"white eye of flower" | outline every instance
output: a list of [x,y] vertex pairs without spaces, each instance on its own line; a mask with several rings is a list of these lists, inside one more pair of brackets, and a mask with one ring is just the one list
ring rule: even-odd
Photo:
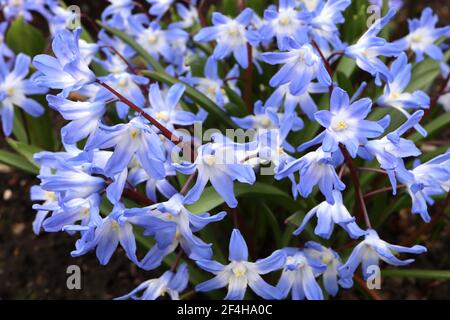
[[130,132],[131,140],[132,138],[134,140],[138,138],[140,134],[140,130],[135,128],[131,129],[130,128]]
[[266,128],[270,127],[271,123],[271,120],[266,116],[264,116],[261,120],[261,126],[265,128]]
[[12,86],[8,87],[6,89],[6,94],[11,97],[12,96],[14,96],[15,92],[15,88]]
[[147,39],[148,43],[152,44],[152,45],[156,43],[158,41],[158,37],[154,34],[153,33],[149,35]]
[[117,232],[119,230],[119,226],[118,222],[114,221],[113,222],[112,220],[111,225],[112,230]]
[[119,87],[123,87],[127,86],[128,82],[127,79],[123,78],[119,80],[118,85]]
[[322,254],[321,259],[324,264],[329,264],[333,261],[333,257],[331,253],[330,252],[326,252]]
[[88,208],[82,208],[81,211],[81,215],[86,217],[89,216],[90,212],[90,209]]
[[12,0],[10,3],[11,6],[17,7],[22,6],[23,2],[22,0]]
[[216,85],[210,85],[209,87],[208,85],[207,92],[210,94],[215,94],[215,93],[217,89]]
[[391,92],[390,97],[392,99],[398,99],[400,96],[400,94],[396,92]]
[[233,37],[234,37],[238,36],[240,32],[239,31],[238,27],[234,25],[231,25],[228,30],[229,35]]
[[333,129],[337,131],[342,131],[348,128],[348,124],[344,120],[340,120],[338,121],[333,125]]
[[169,116],[168,112],[164,111],[159,111],[161,112],[158,112],[155,116],[158,120],[165,121],[165,122],[169,120]]
[[217,160],[215,156],[213,155],[205,155],[204,157],[203,155],[203,160],[207,165],[212,166],[216,164],[216,160]]
[[290,19],[289,15],[285,14],[280,14],[280,16],[279,21],[280,25],[286,26],[290,24],[291,23],[291,19]]
[[242,277],[246,275],[247,269],[243,264],[238,264],[232,268],[233,274],[237,277]]

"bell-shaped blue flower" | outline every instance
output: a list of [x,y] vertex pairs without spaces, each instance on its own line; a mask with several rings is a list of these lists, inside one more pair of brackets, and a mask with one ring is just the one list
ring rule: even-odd
[[[404,92],[410,81],[411,75],[411,64],[407,64],[407,56],[403,53],[392,63],[391,72],[393,75],[393,81],[387,81],[383,94],[377,99],[377,103],[381,106],[389,106],[394,108],[403,114],[409,119],[410,115],[407,110],[410,109],[429,109],[430,97],[422,91],[418,90],[411,93]],[[415,125],[416,130],[424,136],[426,136],[426,130],[418,124]]]
[[332,93],[330,103],[330,110],[321,110],[315,113],[315,120],[326,129],[322,143],[322,149],[326,152],[336,152],[339,148],[339,144],[344,144],[352,157],[356,157],[359,146],[365,144],[368,138],[375,138],[379,136],[384,132],[384,128],[380,124],[365,119],[371,111],[372,101],[368,98],[361,99],[350,104],[350,100],[348,94],[343,90],[336,86]]
[[391,19],[395,15],[395,11],[390,10],[385,16],[377,20],[360,38],[355,44],[348,46],[345,50],[345,55],[352,59],[355,59],[359,68],[369,73],[376,78],[376,84],[381,86],[381,79],[391,81],[393,80],[393,76],[387,67],[379,57],[381,56],[388,57],[397,57],[402,51],[399,45],[387,42],[386,40],[377,36],[378,34]]
[[37,85],[55,89],[62,89],[62,96],[66,97],[70,92],[79,90],[85,86],[94,82],[96,78],[94,73],[90,70],[86,61],[82,58],[79,47],[79,41],[82,29],[79,28],[72,32],[65,30],[58,32],[52,42],[52,46],[55,57],[43,54],[35,56],[33,60],[33,65],[38,69],[39,73],[34,80]]
[[394,255],[397,253],[407,253],[420,254],[427,251],[425,247],[418,245],[409,248],[402,246],[390,244],[380,238],[375,230],[372,229],[368,230],[364,240],[357,245],[344,265],[339,268],[339,272],[343,278],[352,277],[359,265],[361,265],[363,276],[366,281],[371,274],[370,267],[378,267],[380,259],[388,264],[396,266],[403,266],[414,262],[414,259],[400,260]]
[[136,117],[131,120],[128,124],[119,124],[111,127],[101,124],[95,134],[91,138],[85,148],[85,150],[92,150],[96,148],[104,149],[114,147],[114,152],[106,164],[104,171],[111,176],[120,172],[127,167],[134,155],[136,156],[142,166],[150,176],[161,179],[165,177],[164,169],[165,153],[161,140],[154,130],[140,118]]
[[311,218],[315,215],[317,216],[318,222],[314,232],[318,235],[326,239],[329,239],[334,229],[334,224],[338,224],[348,233],[351,238],[356,239],[365,234],[365,231],[358,226],[355,221],[355,217],[351,216],[347,209],[343,203],[342,193],[333,189],[332,194],[334,202],[332,205],[326,201],[321,203],[309,211],[305,216],[301,225],[294,231],[294,235],[299,235],[304,229]]
[[328,73],[320,56],[310,44],[301,45],[295,40],[291,38],[288,40],[290,50],[286,52],[274,52],[264,53],[262,56],[265,62],[273,65],[278,64],[283,64],[279,71],[271,78],[270,83],[271,87],[276,87],[289,83],[290,93],[293,95],[299,95],[309,86],[312,80],[317,79],[318,82],[326,86],[330,86],[332,82],[329,73]]
[[421,19],[412,19],[408,21],[409,28],[409,32],[407,36],[397,42],[403,50],[410,49],[416,54],[416,62],[419,62],[423,60],[425,54],[437,61],[442,61],[444,57],[442,50],[436,42],[439,38],[443,37],[450,38],[450,26],[446,26],[441,28],[435,28],[438,21],[438,16],[433,14],[432,8],[428,7],[422,11]]
[[20,53],[15,60],[13,69],[9,70],[8,65],[3,59],[3,58],[0,54],[0,113],[2,124],[2,128],[5,135],[8,136],[12,133],[14,118],[14,106],[21,108],[27,113],[34,117],[39,117],[44,113],[44,109],[39,103],[32,99],[27,97],[29,95],[42,94],[47,92],[47,88],[37,86],[31,81],[33,80],[25,79],[29,71],[30,59],[27,55]]
[[238,229],[234,229],[231,236],[229,247],[229,264],[225,265],[213,260],[200,260],[196,261],[197,265],[204,270],[213,273],[215,277],[196,286],[196,291],[205,292],[221,288],[228,286],[228,292],[225,299],[230,300],[241,300],[243,299],[248,286],[259,296],[265,299],[280,299],[281,297],[279,290],[265,282],[260,275],[263,275],[279,269],[283,268],[286,259],[286,255],[282,250],[278,250],[272,253],[269,257],[252,262],[248,262],[248,249],[246,243]]
[[255,31],[246,29],[253,17],[254,13],[250,8],[245,8],[234,20],[218,12],[213,12],[212,19],[213,26],[202,28],[194,37],[194,41],[205,42],[216,40],[217,44],[214,50],[213,55],[214,59],[219,60],[224,59],[232,54],[241,67],[245,69],[248,67],[248,54],[247,43],[256,44],[259,40],[259,35],[257,35]]
[[[187,265],[183,262],[178,268],[177,272],[167,271],[159,278],[147,280],[141,284],[129,293],[123,296],[116,298],[116,300],[124,300],[128,299],[139,300],[155,300],[159,297],[163,296],[167,293],[172,300],[179,300],[179,293],[187,287],[189,276]],[[142,296],[137,294],[142,291]]]
[[284,248],[283,250],[286,255],[286,260],[282,274],[277,286],[281,294],[281,298],[286,298],[291,290],[292,300],[301,300],[306,298],[309,300],[323,300],[323,295],[322,290],[316,280],[315,275],[324,272],[326,269],[326,265],[322,264],[319,260],[306,256],[302,250],[295,248]]

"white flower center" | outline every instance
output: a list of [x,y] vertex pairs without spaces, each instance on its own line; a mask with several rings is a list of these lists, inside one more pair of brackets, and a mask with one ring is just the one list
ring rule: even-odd
[[116,232],[119,230],[119,226],[118,222],[114,221],[112,221],[111,224],[111,229]]
[[203,155],[203,160],[207,165],[212,166],[216,164],[216,160],[217,160],[215,156],[213,155],[205,155],[204,157]]
[[245,276],[247,272],[247,268],[242,264],[238,264],[232,268],[232,271],[235,276],[239,278]]
[[343,120],[341,120],[337,121],[333,126],[333,129],[336,131],[342,131],[348,128],[348,126],[347,122]]
[[169,120],[169,115],[167,111],[161,111],[159,112],[154,116],[159,120],[164,121],[165,121],[165,122]]
[[135,128],[131,129],[130,130],[130,135],[131,139],[135,140],[136,139],[138,138],[140,134],[140,130]]
[[148,43],[152,45],[156,44],[157,40],[158,42],[158,37],[154,34],[150,34],[147,39]]

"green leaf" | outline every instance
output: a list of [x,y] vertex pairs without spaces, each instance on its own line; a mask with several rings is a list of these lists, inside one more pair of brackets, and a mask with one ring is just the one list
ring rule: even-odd
[[[416,90],[421,90],[428,91],[432,85],[435,79],[439,76],[440,72],[440,66],[438,62],[430,58],[426,58],[421,62],[413,66],[412,71],[411,80],[405,92],[412,92]],[[444,62],[450,58],[450,49],[445,54]]]
[[47,106],[47,102],[44,95],[40,96],[33,96],[32,98],[41,104],[45,109],[45,113],[37,118],[31,116],[27,114],[25,116],[25,124],[28,129],[30,141],[30,144],[40,147],[42,149],[56,151],[56,141],[54,128],[51,117],[49,107]]
[[27,159],[28,161],[29,162],[37,167],[39,167],[37,163],[35,162],[33,157],[35,153],[43,151],[40,148],[35,146],[26,144],[9,138],[7,138],[7,141],[10,146],[18,153]]
[[17,168],[21,170],[26,171],[33,174],[38,174],[40,169],[36,166],[32,164],[23,157],[23,156],[15,154],[11,152],[0,150],[0,162]]
[[388,269],[382,271],[382,276],[389,277],[403,277],[429,279],[450,280],[450,270],[428,270],[400,269]]
[[163,82],[170,85],[173,85],[177,83],[183,83],[186,87],[185,94],[195,102],[205,109],[210,113],[214,115],[218,118],[230,128],[236,128],[236,125],[225,112],[210,99],[205,95],[189,85],[184,82],[177,79],[169,75],[164,72],[144,71],[143,70],[142,74],[151,78],[157,81]]
[[9,48],[11,48],[16,54],[20,53],[24,53],[32,57],[43,52],[45,48],[45,41],[44,37],[40,31],[35,27],[25,22],[23,16],[21,16],[14,20],[11,24],[7,32],[6,37],[6,42]]
[[125,33],[121,31],[111,27],[97,20],[97,23],[103,28],[123,41],[135,50],[148,64],[152,65],[155,70],[159,72],[165,72],[164,67],[155,59],[141,46],[131,37]]
[[28,143],[28,139],[26,130],[22,122],[21,115],[21,113],[19,112],[15,112],[14,114],[13,133],[14,135],[17,139],[18,140],[25,143]]
[[[283,191],[272,185],[266,184],[257,181],[254,185],[240,184],[235,184],[234,192],[236,197],[247,196],[253,195],[254,196],[274,196],[283,198],[283,201],[287,201],[284,203],[293,202],[292,197],[288,194]],[[207,212],[211,210],[224,203],[224,199],[215,191],[213,187],[207,187],[203,192],[201,197],[194,205],[187,206],[188,210],[195,214]]]

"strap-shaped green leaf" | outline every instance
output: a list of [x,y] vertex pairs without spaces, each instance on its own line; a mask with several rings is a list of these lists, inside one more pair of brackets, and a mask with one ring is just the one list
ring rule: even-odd
[[0,162],[4,163],[8,165],[33,174],[38,174],[39,172],[39,168],[28,161],[22,156],[14,153],[2,150],[0,150]]

